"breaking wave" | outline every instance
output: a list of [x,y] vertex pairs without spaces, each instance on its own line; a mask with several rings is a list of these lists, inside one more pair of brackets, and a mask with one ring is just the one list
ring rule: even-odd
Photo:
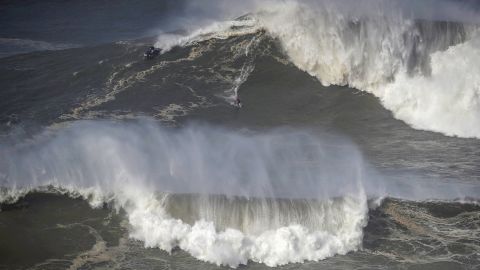
[[48,189],[86,198],[95,208],[107,203],[125,211],[130,225],[130,237],[143,241],[146,247],[157,247],[169,252],[177,246],[199,259],[220,265],[236,267],[251,260],[273,266],[308,260],[318,260],[338,254],[343,254],[361,248],[363,229],[367,222],[368,208],[363,182],[369,181],[369,173],[358,150],[348,141],[336,138],[319,139],[306,132],[279,130],[263,134],[240,133],[212,127],[191,126],[177,130],[162,128],[148,121],[121,123],[83,121],[58,129],[49,130],[32,138],[0,145],[0,180],[2,184],[1,202],[13,201],[29,192]]
[[[238,20],[219,23],[194,31],[190,35],[169,39],[165,36],[160,36],[157,45],[168,49],[175,45],[185,45],[197,40],[213,38],[223,38],[262,30],[278,40],[285,53],[296,66],[316,77],[325,85],[346,85],[369,92],[377,96],[385,107],[391,111],[396,118],[404,121],[414,128],[439,132],[452,136],[480,138],[480,57],[480,33],[478,25],[472,23],[476,11],[467,11],[459,5],[446,1],[439,1],[435,7],[448,4],[436,17],[429,14],[415,14],[404,7],[400,1],[291,1],[277,2],[268,1],[257,3],[250,14],[242,17]],[[418,5],[410,8],[421,10]]]
[[478,189],[456,183],[449,184],[414,182],[410,185],[402,178],[401,184],[386,180],[365,162],[355,145],[345,138],[325,134],[320,136],[309,132],[278,129],[267,132],[233,131],[207,125],[192,125],[177,129],[162,127],[148,119],[128,122],[79,121],[49,129],[32,137],[18,138],[19,132],[15,131],[0,142],[0,203],[11,203],[31,192],[51,191],[85,199],[94,207],[109,205],[126,213],[130,237],[142,241],[146,247],[155,247],[169,252],[178,247],[203,261],[234,267],[253,261],[272,266],[309,260],[318,260],[360,249],[362,245],[364,229],[368,222],[369,206],[375,205],[385,196],[418,200],[435,199],[439,200],[478,199]]

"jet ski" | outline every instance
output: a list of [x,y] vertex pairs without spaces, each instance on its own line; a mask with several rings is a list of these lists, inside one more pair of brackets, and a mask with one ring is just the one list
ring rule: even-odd
[[148,48],[148,49],[144,54],[144,59],[148,60],[152,59],[156,57],[160,54],[161,50],[161,49],[156,48],[152,46]]

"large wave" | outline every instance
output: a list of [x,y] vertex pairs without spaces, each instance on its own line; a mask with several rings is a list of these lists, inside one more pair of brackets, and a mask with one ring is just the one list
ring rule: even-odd
[[1,201],[11,201],[28,192],[49,189],[85,198],[95,207],[108,203],[126,212],[130,227],[130,237],[144,242],[146,247],[158,247],[169,252],[178,246],[200,260],[234,267],[252,260],[271,266],[308,260],[317,260],[359,249],[362,243],[363,229],[367,221],[367,200],[362,183],[369,181],[368,170],[356,148],[350,142],[333,138],[321,140],[307,133],[282,130],[260,134],[240,133],[213,127],[192,126],[176,130],[162,128],[153,123],[141,121],[136,123],[86,122],[72,124],[59,130],[49,130],[32,138],[0,145],[0,161]]
[[338,254],[344,254],[362,248],[363,228],[367,225],[369,203],[385,196],[423,200],[432,199],[478,198],[478,189],[456,183],[443,185],[436,181],[429,185],[415,180],[410,186],[404,178],[400,183],[385,180],[365,162],[357,148],[347,139],[326,134],[319,136],[310,132],[278,129],[267,132],[233,131],[207,125],[193,125],[177,129],[164,128],[147,120],[129,122],[77,121],[62,127],[50,128],[37,135],[19,139],[20,132],[13,131],[11,138],[2,138],[0,145],[0,203],[11,203],[27,193],[37,191],[54,191],[85,198],[94,208],[108,204],[125,211],[129,224],[130,237],[143,241],[146,247],[157,247],[169,252],[178,247],[199,259],[221,265],[236,267],[250,260],[272,266],[308,260],[319,260]]
[[174,41],[161,36],[157,45],[170,48],[173,44],[184,44],[195,40],[209,38],[222,38],[262,29],[279,41],[286,54],[296,66],[316,77],[325,85],[346,85],[372,93],[379,98],[384,106],[392,112],[394,116],[415,128],[439,132],[453,136],[480,138],[480,76],[480,31],[475,22],[475,10],[462,8],[460,4],[449,1],[425,1],[421,4],[410,1],[347,1],[312,1],[290,0],[281,2],[271,1],[253,1],[249,1],[250,15],[234,22],[217,23],[193,32],[187,37],[178,38]]
[[478,28],[459,22],[442,22],[428,21],[405,17],[403,14],[373,6],[373,11],[358,15],[347,14],[336,5],[330,5],[323,2],[315,4],[310,3],[290,2],[260,17],[261,24],[274,36],[278,38],[287,54],[295,65],[315,76],[325,85],[333,84],[350,86],[373,93],[380,99],[386,108],[392,111],[395,117],[404,121],[416,128],[440,132],[450,135],[480,138],[480,64],[480,39]]

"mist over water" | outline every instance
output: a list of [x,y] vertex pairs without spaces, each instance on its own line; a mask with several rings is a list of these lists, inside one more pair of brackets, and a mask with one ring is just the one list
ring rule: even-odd
[[368,199],[373,200],[386,196],[401,196],[418,199],[444,199],[445,193],[452,199],[463,199],[455,192],[462,189],[451,186],[424,186],[419,182],[407,189],[383,178],[366,163],[357,148],[345,138],[328,135],[324,137],[314,136],[309,132],[280,129],[264,133],[231,131],[206,125],[194,125],[178,129],[162,128],[153,122],[144,120],[139,122],[119,123],[104,121],[87,121],[77,122],[59,129],[48,130],[27,140],[8,145],[2,144],[0,168],[3,189],[1,201],[5,202],[14,200],[28,192],[44,190],[50,188],[87,199],[94,208],[108,202],[126,211],[130,227],[129,237],[140,240],[148,247],[158,247],[169,252],[177,246],[199,259],[218,264],[236,267],[251,260],[273,266],[308,260],[319,260],[337,254],[343,254],[360,248],[368,213]]
[[[14,183],[19,187],[36,187],[50,184],[64,186],[92,187],[96,186],[108,192],[112,184],[129,183],[167,192],[184,193],[217,194],[278,198],[285,197],[312,198],[341,196],[347,193],[358,191],[364,180],[368,181],[368,172],[360,153],[351,143],[332,137],[322,141],[307,132],[280,129],[263,134],[242,134],[216,127],[196,125],[178,130],[162,128],[149,121],[127,124],[118,124],[106,121],[96,122],[77,122],[61,130],[48,130],[32,139],[10,146],[2,145],[4,181]],[[296,188],[292,190],[292,179],[295,179]],[[342,191],[337,188],[343,186]]]
[[[403,187],[398,186],[394,180],[382,175],[366,162],[357,147],[349,140],[342,136],[325,134],[321,135],[306,131],[280,128],[265,132],[244,131],[240,132],[206,124],[193,124],[179,129],[165,128],[150,120],[141,120],[128,123],[118,123],[106,121],[78,121],[60,128],[47,129],[31,138],[19,139],[3,138],[0,167],[4,187],[19,189],[33,189],[50,185],[73,190],[79,189],[92,190],[104,196],[125,189],[124,185],[140,190],[182,194],[208,194],[259,198],[310,199],[327,199],[353,194],[363,194],[372,198],[388,195],[400,198],[421,199],[440,199],[450,193],[450,199],[472,196],[460,185],[442,185],[434,182],[435,187],[422,188],[421,179],[414,181],[416,187],[408,187],[408,182],[398,183]],[[12,132],[12,136],[18,136],[19,132]]]
[[[306,132],[286,130],[278,130],[263,134],[238,133],[215,127],[193,126],[175,130],[162,128],[149,121],[136,123],[86,122],[75,123],[61,130],[47,131],[30,140],[10,146],[2,146],[2,161],[0,165],[5,190],[1,201],[9,200],[26,192],[51,186],[84,197],[95,207],[109,201],[126,210],[132,228],[131,237],[142,240],[147,247],[159,247],[170,252],[176,245],[200,259],[216,263],[237,266],[251,260],[263,262],[271,266],[293,262],[322,259],[337,253],[344,253],[361,247],[362,227],[366,225],[367,197],[362,185],[371,181],[369,171],[357,149],[349,142],[333,137],[322,141]],[[286,247],[293,244],[297,245],[293,250]]]

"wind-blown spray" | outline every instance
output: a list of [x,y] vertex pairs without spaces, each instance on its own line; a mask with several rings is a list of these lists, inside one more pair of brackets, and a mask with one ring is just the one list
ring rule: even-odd
[[361,247],[363,229],[367,220],[367,199],[363,186],[368,177],[368,172],[357,149],[347,141],[333,138],[320,140],[308,133],[283,130],[262,134],[243,134],[217,128],[193,126],[176,130],[165,129],[149,122],[130,123],[90,122],[76,122],[63,129],[44,133],[28,141],[2,147],[0,167],[4,185],[3,202],[13,195],[49,187],[88,199],[94,207],[107,202],[125,210],[131,227],[130,236],[143,241],[147,247],[157,247],[169,251],[178,246],[201,260],[235,267],[253,260],[272,266],[293,262],[322,259],[337,254],[343,254]]
[[480,55],[479,46],[480,38],[478,9],[472,8],[472,4],[464,1],[395,1],[366,0],[314,1],[291,0],[287,1],[248,1],[242,10],[250,10],[249,15],[239,20],[217,22],[191,32],[186,36],[174,38],[160,35],[157,45],[168,49],[175,45],[188,45],[195,41],[214,38],[221,38],[259,31],[264,31],[279,41],[285,53],[296,66],[314,76],[324,85],[347,85],[374,94],[394,116],[415,128],[439,132],[452,136],[480,138],[480,84],[479,69]]

